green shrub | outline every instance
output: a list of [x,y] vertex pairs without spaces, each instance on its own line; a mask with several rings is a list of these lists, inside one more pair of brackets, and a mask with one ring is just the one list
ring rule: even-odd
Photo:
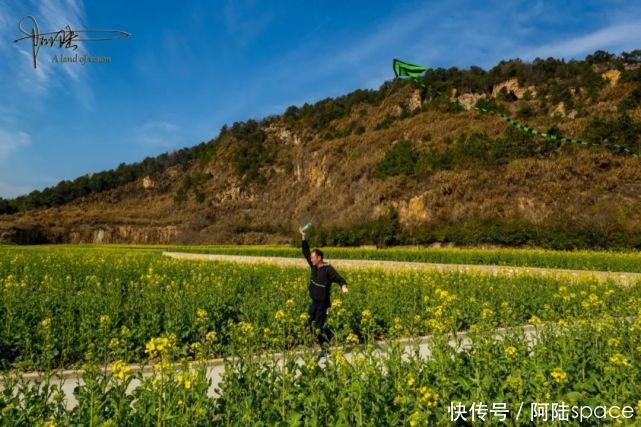
[[382,121],[378,123],[375,127],[375,130],[380,130],[389,128],[392,123],[396,120],[392,115],[387,114]]
[[586,127],[583,135],[586,140],[600,144],[615,152],[620,151],[614,145],[625,147],[634,152],[639,152],[639,146],[641,143],[641,123],[633,121],[625,111],[614,120],[607,120],[600,117],[593,118]]
[[386,153],[382,161],[378,164],[374,175],[379,178],[383,178],[388,176],[407,175],[409,176],[414,174],[415,167],[419,156],[416,150],[414,143],[410,141],[405,140],[399,142],[391,147]]
[[267,150],[265,142],[266,136],[261,123],[254,120],[249,120],[244,123],[235,122],[230,130],[230,134],[235,138],[235,142],[233,155],[231,163],[234,170],[238,175],[243,176],[250,181],[262,181],[259,171],[260,167],[272,160],[271,152]]

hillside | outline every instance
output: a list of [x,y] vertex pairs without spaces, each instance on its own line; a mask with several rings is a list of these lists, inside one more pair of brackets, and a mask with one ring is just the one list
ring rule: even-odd
[[[487,72],[479,68],[431,70],[422,80],[429,90],[408,81],[386,82],[379,90],[362,91],[300,107],[291,107],[281,115],[225,126],[217,137],[190,149],[75,180],[12,200],[0,200],[0,240],[14,243],[78,242],[179,243],[290,243],[299,224],[312,220],[316,242],[333,245],[454,243],[458,244],[525,245],[560,248],[641,247],[641,159],[610,149],[616,143],[638,153],[641,140],[641,51],[616,56],[598,51],[581,61],[537,60],[527,64],[519,60],[502,61]],[[602,144],[596,147],[548,141],[525,134],[494,116],[458,109],[452,100],[499,110],[536,129]]]

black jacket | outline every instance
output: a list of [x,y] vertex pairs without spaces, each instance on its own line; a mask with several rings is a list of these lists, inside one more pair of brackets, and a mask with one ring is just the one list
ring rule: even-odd
[[311,275],[309,285],[309,294],[312,299],[318,301],[330,302],[330,287],[332,283],[338,283],[342,285],[346,284],[345,279],[339,275],[333,267],[329,263],[325,263],[319,268],[315,267],[311,262],[310,256],[311,254],[307,240],[303,239],[302,242],[302,251],[311,269]]

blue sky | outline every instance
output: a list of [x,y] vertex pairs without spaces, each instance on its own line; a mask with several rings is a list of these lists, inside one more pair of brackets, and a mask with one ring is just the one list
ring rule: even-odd
[[[581,59],[598,48],[616,53],[641,48],[641,4],[627,1],[490,1],[455,0],[422,2],[332,1],[166,1],[0,0],[0,197],[11,197],[90,173],[215,138],[222,124],[284,112],[287,106],[340,95],[358,88],[375,88],[392,77],[391,62],[394,57],[429,66],[490,67],[502,59],[548,57]],[[78,53],[112,57],[110,63],[80,65],[51,63],[52,55],[67,51],[42,46],[36,71],[32,66],[29,40],[13,43],[18,36],[17,21],[26,14],[35,16],[41,32],[56,31],[69,23],[73,29],[120,29],[133,34],[129,39],[99,43],[81,43]]]

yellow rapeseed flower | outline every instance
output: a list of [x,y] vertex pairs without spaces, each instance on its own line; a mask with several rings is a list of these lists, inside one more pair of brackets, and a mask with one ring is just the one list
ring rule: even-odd
[[516,357],[517,353],[518,353],[517,349],[513,346],[509,346],[505,348],[505,353],[508,358],[512,358]]
[[559,383],[559,384],[567,382],[568,376],[566,372],[558,368],[557,368],[550,372],[551,377],[553,378],[555,382]]
[[610,363],[616,366],[623,366],[630,367],[631,365],[628,359],[621,354],[617,353],[615,354],[609,358]]
[[430,407],[436,406],[439,398],[439,394],[432,391],[428,387],[422,386],[419,391],[421,395],[419,399],[419,402],[424,405]]
[[346,343],[350,345],[354,344],[358,344],[359,341],[358,336],[353,333],[351,333],[347,336],[346,341]]
[[130,373],[131,369],[129,365],[122,360],[117,360],[110,365],[111,370],[114,376],[121,381]]
[[409,423],[411,427],[418,425],[420,418],[420,412],[418,411],[414,411],[410,416]]
[[164,353],[172,348],[173,344],[171,339],[167,337],[158,337],[156,338],[152,338],[146,345],[145,352],[152,357],[158,354]]
[[245,335],[252,335],[254,331],[254,328],[252,324],[247,322],[242,321],[239,323],[241,332]]
[[489,308],[483,308],[481,312],[481,318],[482,320],[486,320],[492,318],[494,315],[494,311]]
[[409,375],[407,379],[407,385],[411,387],[413,384],[414,386],[415,381],[412,375]]

